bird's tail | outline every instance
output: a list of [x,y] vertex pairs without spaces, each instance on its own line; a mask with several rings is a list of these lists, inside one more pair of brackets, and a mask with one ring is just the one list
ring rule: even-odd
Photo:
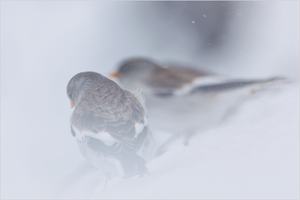
[[273,77],[269,78],[263,79],[258,79],[240,80],[240,79],[224,81],[220,83],[216,83],[203,85],[200,85],[191,90],[191,94],[197,93],[200,92],[204,93],[217,92],[223,92],[235,90],[249,87],[250,86],[258,86],[260,90],[261,89],[267,88],[270,86],[274,86],[290,82],[287,78],[281,77]]

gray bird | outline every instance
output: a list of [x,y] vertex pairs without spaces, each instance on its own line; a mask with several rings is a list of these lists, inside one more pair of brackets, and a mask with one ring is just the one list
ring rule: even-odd
[[143,106],[133,94],[123,89],[115,82],[95,72],[81,72],[72,77],[67,86],[67,94],[71,102],[71,106],[75,108],[71,117],[71,130],[72,134],[76,139],[83,155],[94,165],[100,168],[110,177],[113,173],[121,173],[128,177],[145,173],[146,171],[145,161],[141,154],[144,146],[147,145],[147,140],[149,133],[147,125],[145,112]]
[[149,121],[149,125],[154,129],[165,131],[174,134],[171,138],[166,141],[165,146],[176,139],[182,137],[184,138],[184,144],[188,144],[190,139],[195,133],[212,127],[226,119],[239,105],[253,94],[267,86],[283,79],[279,77],[275,77],[264,79],[249,80],[245,79],[234,79],[212,73],[207,71],[176,65],[162,65],[152,60],[144,58],[132,58],[121,63],[117,71],[112,73],[111,77],[116,79],[125,87],[130,90],[140,89],[144,94],[148,111]]
[[148,94],[149,93],[157,95],[162,95],[174,93],[179,90],[193,83],[196,79],[201,78],[205,78],[209,77],[213,74],[206,71],[198,70],[191,68],[171,65],[163,66],[157,63],[152,60],[144,58],[133,58],[125,61],[121,63],[117,71],[113,72],[111,75],[112,78],[116,78],[125,86],[129,88],[135,88],[137,85],[144,93]]

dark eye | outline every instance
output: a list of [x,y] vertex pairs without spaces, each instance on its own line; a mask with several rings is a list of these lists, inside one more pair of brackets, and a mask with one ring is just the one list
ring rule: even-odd
[[68,96],[71,100],[72,98],[72,94],[69,90]]
[[72,83],[70,82],[67,87],[67,94],[70,99],[72,99],[72,95],[73,91]]
[[128,65],[123,65],[120,69],[119,71],[122,73],[127,73],[131,71],[132,71],[132,67]]

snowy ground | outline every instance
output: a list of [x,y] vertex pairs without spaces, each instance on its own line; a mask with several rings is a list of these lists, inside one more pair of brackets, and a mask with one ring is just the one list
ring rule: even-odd
[[[103,12],[112,9],[121,9],[110,4],[102,7],[93,1],[87,3],[80,1],[70,4],[67,0],[59,3],[47,2],[43,3],[14,1],[1,3],[1,198],[30,199],[79,198],[118,198],[135,199],[146,198],[187,199],[294,199],[298,197],[299,177],[299,85],[297,77],[298,64],[292,59],[299,52],[293,40],[286,43],[272,35],[273,39],[279,43],[268,41],[271,45],[269,51],[262,47],[256,60],[252,62],[247,59],[233,62],[235,70],[230,71],[223,69],[227,74],[259,76],[278,75],[284,74],[296,81],[274,92],[268,92],[244,104],[232,119],[221,125],[198,135],[187,148],[177,143],[166,154],[148,164],[150,174],[142,178],[112,182],[103,190],[103,179],[98,171],[88,166],[80,154],[76,143],[71,136],[69,125],[69,117],[71,113],[65,91],[68,80],[79,71],[92,70],[107,74],[122,59],[131,55],[149,55],[160,58],[178,59],[182,54],[185,60],[189,59],[189,51],[176,52],[161,48],[153,50],[153,41],[148,41],[148,36],[140,36],[140,32],[133,29],[127,32],[117,25],[127,22],[124,12],[113,17],[113,12]],[[278,22],[285,24],[286,29],[292,16],[283,13],[292,13],[294,5],[287,5],[281,15],[287,17]],[[293,28],[286,31],[290,34],[287,38],[294,38]],[[122,41],[122,35],[127,37],[127,41]],[[135,27],[134,23],[128,23],[131,28]],[[283,8],[277,4],[276,10]],[[190,58],[197,64],[197,59]],[[266,58],[262,55],[268,51]],[[244,65],[248,68],[237,68]],[[279,57],[286,54],[290,56]],[[101,26],[105,28],[94,28]]]
[[[174,144],[172,149],[166,154],[149,164],[150,175],[140,178],[111,183],[103,190],[102,179],[97,176],[97,172],[91,172],[73,183],[63,194],[67,197],[89,196],[94,198],[139,199],[143,198],[150,199],[158,198],[177,199],[274,199],[296,199],[298,189],[299,165],[298,161],[299,131],[299,92],[297,87],[292,86],[279,94],[268,94],[245,104],[233,119],[219,127],[209,131],[199,134],[187,148],[179,144]],[[81,181],[85,182],[84,186]]]

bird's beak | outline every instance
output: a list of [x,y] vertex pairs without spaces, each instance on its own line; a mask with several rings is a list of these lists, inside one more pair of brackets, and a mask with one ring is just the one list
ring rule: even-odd
[[74,101],[70,101],[70,106],[72,109],[75,105]]
[[121,75],[121,73],[117,71],[112,72],[109,76],[111,78],[116,79],[120,77]]

